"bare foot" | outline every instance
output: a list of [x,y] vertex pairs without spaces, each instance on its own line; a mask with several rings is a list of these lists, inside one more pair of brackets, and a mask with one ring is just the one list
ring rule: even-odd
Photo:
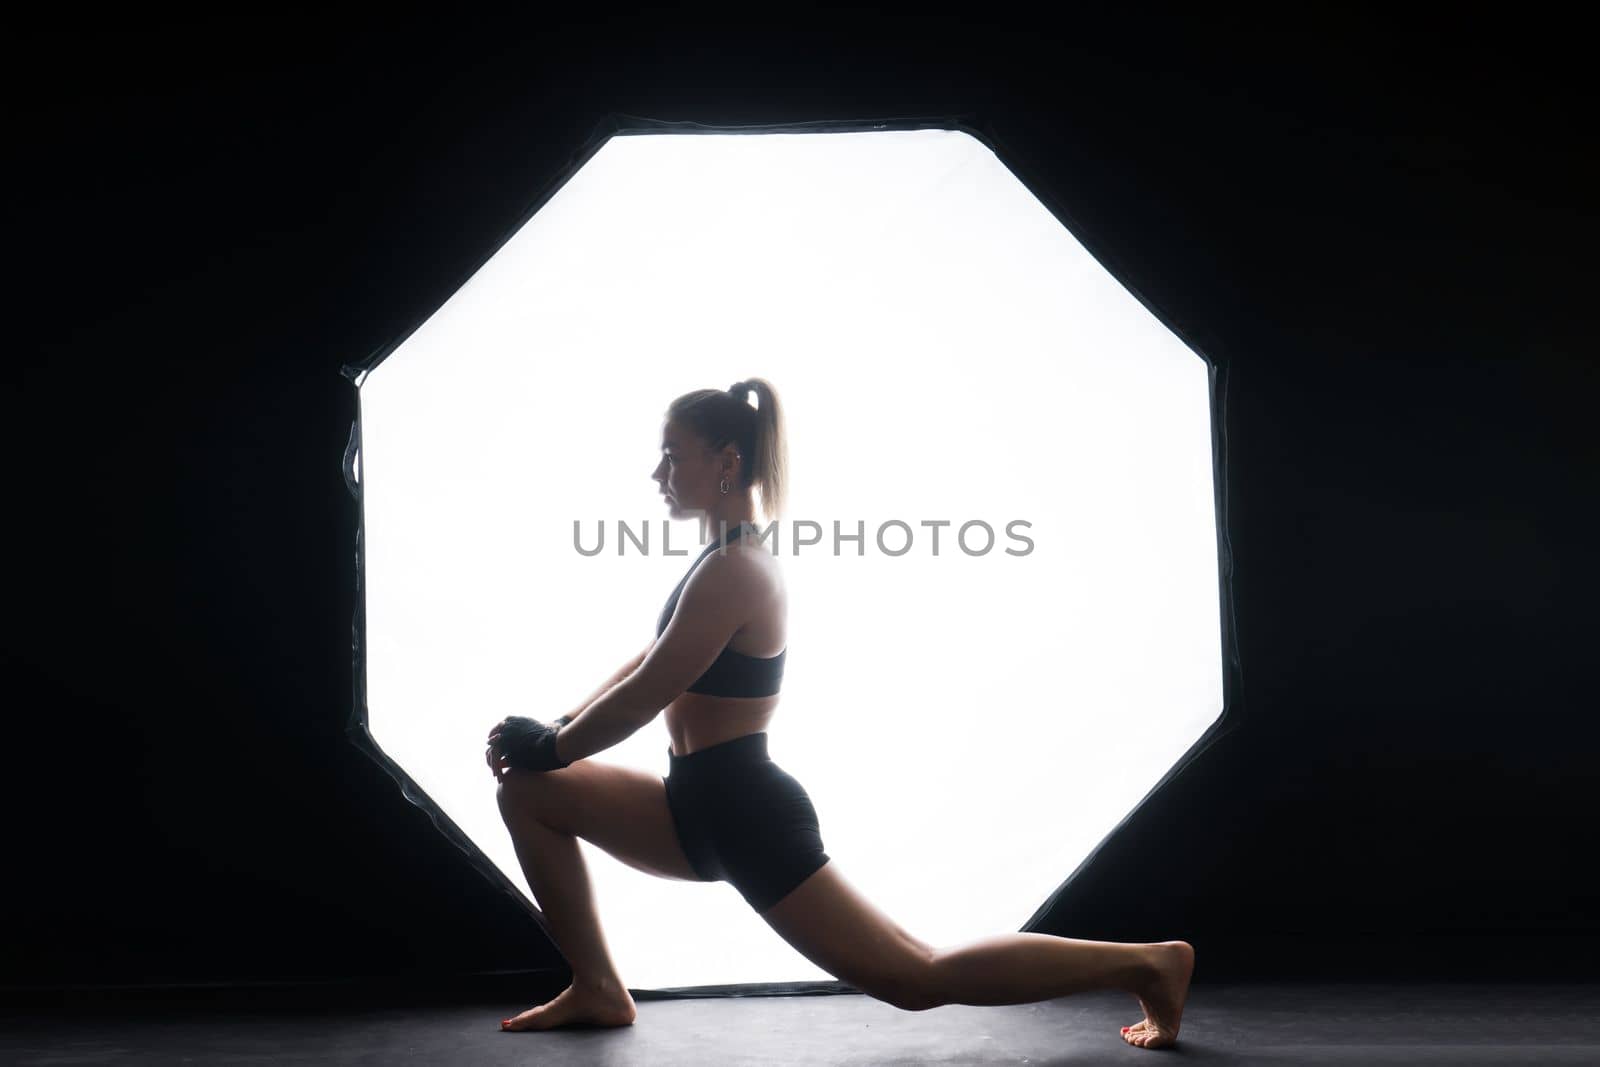
[[1158,1048],[1172,1045],[1176,1040],[1194,966],[1194,949],[1189,943],[1182,941],[1168,941],[1152,946],[1156,975],[1149,986],[1137,996],[1145,1015],[1144,1019],[1123,1030],[1122,1038],[1129,1043],[1144,1048]]
[[636,1019],[636,1006],[625,987],[612,992],[571,985],[547,1003],[535,1006],[501,1023],[501,1029],[506,1031],[545,1030],[563,1026],[585,1026],[614,1027],[631,1025]]

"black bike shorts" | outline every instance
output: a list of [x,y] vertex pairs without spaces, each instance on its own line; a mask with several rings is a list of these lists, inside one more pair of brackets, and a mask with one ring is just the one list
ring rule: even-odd
[[768,734],[762,730],[680,756],[668,746],[669,774],[663,779],[673,822],[684,852],[702,881],[729,881],[758,914],[776,903],[830,859],[824,850],[817,814],[803,786],[768,757]]

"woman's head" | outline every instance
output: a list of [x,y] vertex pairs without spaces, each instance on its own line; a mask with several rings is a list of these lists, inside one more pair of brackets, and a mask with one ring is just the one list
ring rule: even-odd
[[775,391],[766,379],[752,378],[740,382],[728,390],[700,389],[681,395],[668,406],[663,427],[662,459],[652,476],[661,485],[674,514],[702,512],[712,519],[726,519],[731,523],[754,513],[752,491],[760,491],[762,513],[770,520],[781,515],[785,504],[787,460],[782,413]]

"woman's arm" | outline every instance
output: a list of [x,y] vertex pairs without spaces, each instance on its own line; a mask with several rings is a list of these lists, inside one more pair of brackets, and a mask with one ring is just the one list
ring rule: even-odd
[[617,744],[647,724],[710,667],[748,616],[752,597],[747,594],[755,571],[751,560],[717,558],[699,565],[684,587],[675,613],[635,670],[587,706],[582,717],[559,729],[561,743],[550,750],[556,761],[577,762]]
[[579,704],[569,715],[569,721],[575,721],[586,708],[635,671],[643,661],[656,642],[653,637],[649,644],[605,681],[588,697]]

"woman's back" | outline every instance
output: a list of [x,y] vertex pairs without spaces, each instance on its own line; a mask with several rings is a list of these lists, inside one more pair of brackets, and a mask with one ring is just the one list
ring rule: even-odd
[[[732,573],[752,609],[746,621],[732,636],[711,667],[663,710],[674,754],[682,755],[747,734],[767,729],[777,706],[787,648],[787,598],[780,562],[757,538],[748,523],[728,531],[725,553],[740,564]],[[657,629],[658,637],[676,609],[678,597],[696,567],[725,542],[715,539],[691,565],[663,610]]]

